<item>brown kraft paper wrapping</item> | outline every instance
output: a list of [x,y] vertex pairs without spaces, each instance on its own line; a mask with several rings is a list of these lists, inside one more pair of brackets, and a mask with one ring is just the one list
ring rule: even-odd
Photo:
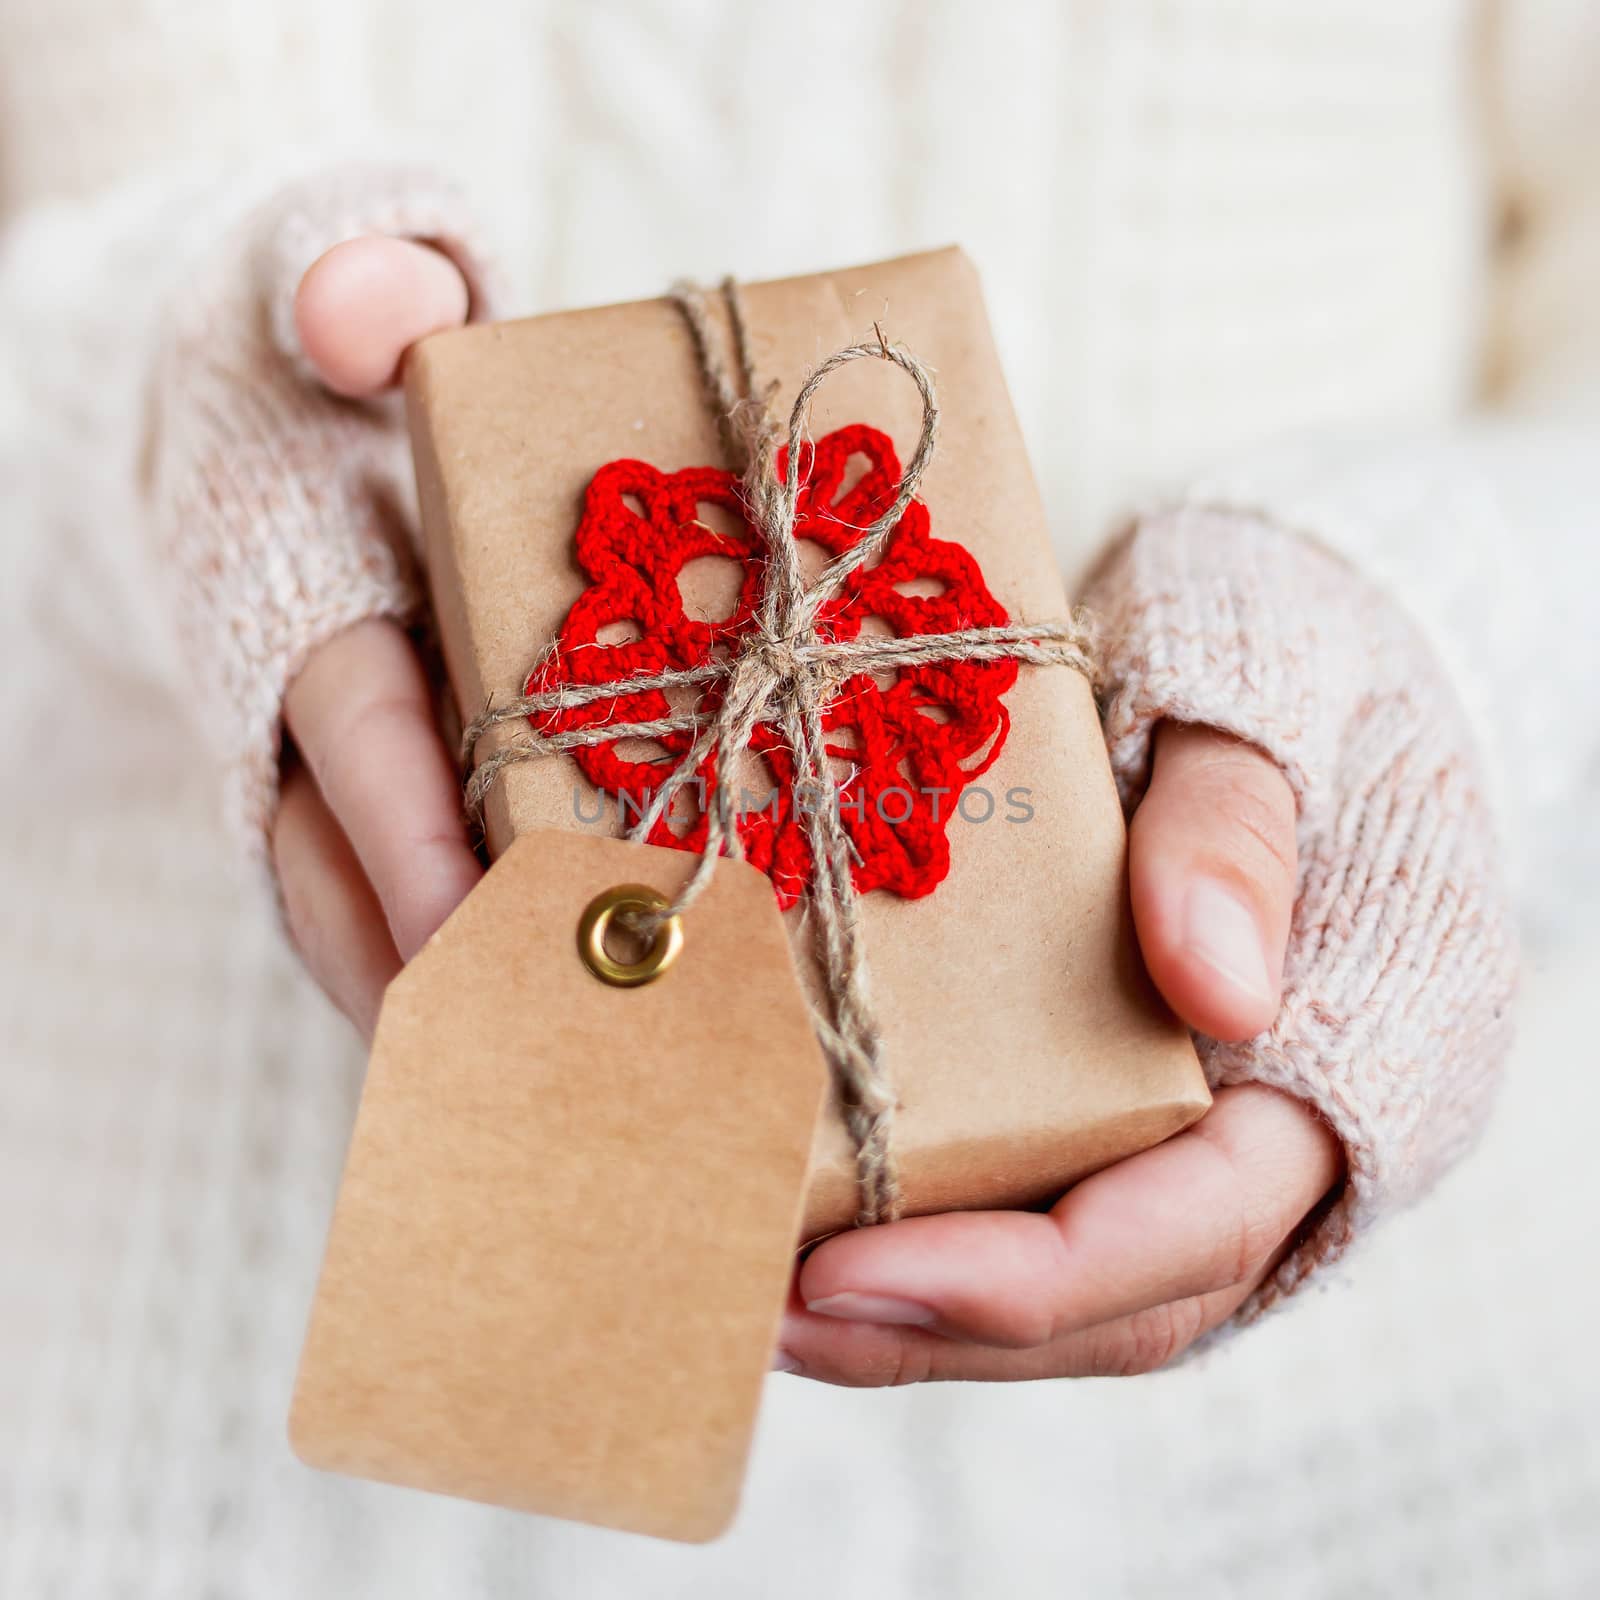
[[[1085,1174],[1169,1136],[1204,1114],[1210,1099],[1188,1035],[1157,1001],[1138,960],[1125,898],[1125,832],[1089,684],[1074,670],[1024,665],[1006,700],[1012,723],[1002,754],[981,780],[996,801],[989,821],[951,821],[951,872],[932,894],[914,901],[875,891],[861,901],[872,987],[900,1108],[893,1132],[906,1213],[1040,1204]],[[457,330],[425,339],[408,360],[406,386],[430,578],[444,655],[464,720],[521,692],[528,672],[585,586],[572,552],[584,491],[595,470],[617,458],[636,457],[663,471],[729,464],[681,309],[663,299]],[[780,383],[774,404],[784,417],[808,371],[833,351],[881,327],[934,370],[943,416],[937,454],[920,490],[935,536],[965,545],[1013,621],[1061,620],[1069,607],[972,266],[961,250],[948,249],[865,267],[743,287],[757,372]],[[598,802],[573,762],[565,756],[507,767],[487,798],[485,825],[492,856],[530,829],[622,830],[614,802],[596,822]],[[834,375],[816,397],[811,435],[861,421],[890,433],[904,462],[914,448],[922,417],[916,388],[888,362],[857,361]],[[854,1149],[836,1112],[819,1132],[802,1236],[810,1239],[849,1225],[857,1210]],[[809,938],[798,907],[786,917],[804,983],[816,988]],[[1011,790],[1026,790],[1027,822],[1007,821]],[[479,760],[516,732],[505,725],[480,742]]]

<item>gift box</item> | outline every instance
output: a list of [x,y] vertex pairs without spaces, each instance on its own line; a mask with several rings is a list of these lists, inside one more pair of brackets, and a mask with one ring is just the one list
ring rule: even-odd
[[[908,899],[889,887],[866,893],[861,910],[875,996],[900,1104],[895,1131],[906,1212],[1027,1205],[1052,1198],[1077,1177],[1177,1132],[1210,1103],[1187,1036],[1153,999],[1136,955],[1125,895],[1125,834],[1089,682],[1071,670],[1023,667],[1004,696],[1005,743],[965,806],[942,796],[949,871],[932,891]],[[523,690],[532,666],[594,583],[576,561],[575,538],[597,469],[623,459],[667,473],[730,465],[682,314],[661,299],[466,330],[426,341],[410,361],[407,383],[429,570],[444,654],[464,718]],[[748,286],[744,291],[756,368],[780,382],[779,414],[818,361],[881,324],[936,373],[942,417],[936,458],[920,489],[933,539],[960,544],[1006,615],[1036,621],[1068,616],[1068,601],[970,260],[950,249],[858,269]],[[510,766],[485,799],[490,854],[528,828],[620,830],[622,804],[602,801],[574,759]],[[917,389],[885,364],[860,362],[838,372],[818,394],[811,427],[821,455],[831,434],[865,422],[909,460],[921,420]],[[857,1211],[855,1156],[840,1118],[824,1123],[805,1212],[808,1238],[848,1225]],[[726,605],[730,562],[714,554],[731,515],[726,502],[700,501],[683,585],[689,614]],[[938,600],[957,579],[933,556],[887,597]],[[786,913],[812,982],[802,905]],[[878,806],[892,823],[905,804],[895,795]],[[500,727],[483,744],[516,740],[519,729]]]
[[[737,750],[716,750],[659,818],[645,814],[665,775],[685,759],[705,709],[737,691],[736,668],[758,647],[770,566],[715,379],[743,364],[765,385],[744,404],[785,419],[803,381],[835,349],[877,341],[886,359],[843,363],[812,396],[803,427],[773,451],[803,583],[812,585],[894,506],[936,403],[907,374],[930,373],[938,408],[936,450],[877,553],[831,595],[815,630],[827,641],[950,639],[1068,620],[1068,602],[971,263],[954,248],[861,268],[745,286],[736,301],[699,300],[701,327],[671,298],[467,328],[426,339],[408,359],[406,390],[438,637],[472,747],[491,871],[454,922],[479,941],[468,957],[433,955],[433,981],[391,994],[377,1042],[412,1027],[404,1071],[375,1069],[364,1103],[302,1382],[302,1445],[323,1464],[683,1537],[702,1537],[732,1514],[727,1493],[672,1498],[686,1473],[736,1482],[793,1247],[869,1216],[1046,1204],[1083,1175],[1178,1132],[1210,1104],[1189,1036],[1155,998],[1137,955],[1125,890],[1125,831],[1086,671],[930,644],[928,658],[882,667],[852,659],[817,681],[835,832],[848,861],[851,931],[884,1101],[893,1183],[864,1207],[863,1122],[847,1077],[836,1076],[813,1134],[819,1059],[801,1020],[812,1010],[837,1063],[826,939],[818,940],[817,845],[799,764],[773,699]],[[672,1300],[651,1310],[656,1327],[687,1315],[673,1370],[647,1370],[630,1396],[605,1389],[627,1337],[590,1365],[551,1330],[484,1386],[478,1357],[441,1379],[418,1344],[385,1353],[379,1382],[352,1331],[396,1321],[387,1286],[429,1252],[468,1300],[470,1245],[438,1235],[406,1254],[371,1242],[415,1197],[408,1170],[467,1185],[462,1240],[509,1228],[515,1242],[482,1254],[500,1284],[492,1326],[505,1340],[507,1282],[552,1273],[607,1327],[629,1314],[628,1284],[651,1263],[605,1250],[625,1229],[615,1217],[589,1241],[591,1272],[548,1257],[567,1205],[606,1208],[637,1166],[668,1174],[699,1247],[718,1235],[721,1321]],[[578,1131],[543,1161],[568,1191],[521,1176],[515,1141],[469,1150],[487,1120],[547,1131],[565,1113],[573,1072],[460,1123],[459,1101],[501,1092],[506,1073],[430,1102],[488,1008],[497,1049],[520,1039],[529,1062],[576,1047],[559,1028],[589,1010],[678,1076],[606,1080],[569,1128],[616,1117],[614,1158],[590,1160]],[[724,822],[744,859],[718,861],[707,893],[681,916],[682,953],[643,999],[616,1000],[585,955],[580,921],[620,880],[678,896],[709,840],[717,776],[737,767],[740,804]],[[560,1450],[456,1450],[451,1472],[430,1473],[427,1451],[493,1432],[494,1395],[536,1365],[541,1407],[583,1393]],[[698,1158],[723,1176],[714,1204],[698,1193],[673,1105],[640,1109],[678,1082],[693,1118],[734,1090],[746,1093],[739,1128]],[[383,1422],[410,1372],[433,1402],[457,1383],[472,1403],[429,1428]],[[530,1242],[496,1207],[505,1194],[542,1219]],[[667,925],[634,919],[648,958]],[[467,1022],[420,1016],[454,998]],[[704,682],[648,685],[698,669]],[[486,707],[536,708],[482,721]]]

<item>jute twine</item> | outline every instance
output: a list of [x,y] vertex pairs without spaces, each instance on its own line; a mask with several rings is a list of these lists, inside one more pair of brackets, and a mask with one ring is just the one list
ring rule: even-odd
[[[1091,640],[1085,621],[1021,623],[899,638],[831,639],[818,632],[818,615],[853,573],[877,558],[912,500],[934,455],[941,416],[930,372],[913,354],[883,337],[841,348],[816,367],[797,394],[784,435],[772,411],[775,384],[758,387],[742,298],[732,278],[723,283],[743,393],[721,357],[703,289],[681,282],[671,291],[694,336],[706,391],[734,461],[742,467],[746,508],[765,545],[764,586],[752,627],[739,638],[731,656],[684,669],[641,674],[601,684],[567,684],[490,707],[464,731],[463,760],[471,768],[480,737],[502,724],[521,722],[523,733],[472,769],[465,791],[469,809],[478,812],[490,787],[511,763],[548,758],[577,747],[692,730],[693,742],[657,789],[627,836],[642,842],[715,751],[716,785],[706,804],[707,837],[703,853],[666,917],[684,914],[705,889],[721,853],[741,856],[732,772],[758,723],[775,725],[793,755],[794,789],[810,798],[799,808],[815,866],[807,900],[825,992],[813,1012],[815,1028],[838,1081],[844,1117],[857,1150],[861,1224],[894,1220],[902,1205],[892,1138],[896,1102],[874,1007],[852,868],[854,848],[842,821],[839,788],[825,752],[822,710],[844,680],[856,674],[935,663],[1012,659],[1035,665],[1068,667],[1092,678]],[[811,583],[805,582],[794,532],[804,442],[814,397],[833,372],[862,359],[887,361],[910,376],[922,400],[921,434],[892,503],[850,550],[834,558]],[[619,721],[548,735],[529,728],[527,719],[644,691],[702,687],[721,684],[720,702],[708,713],[699,705],[654,720]],[[776,470],[784,439],[789,445],[785,473]]]

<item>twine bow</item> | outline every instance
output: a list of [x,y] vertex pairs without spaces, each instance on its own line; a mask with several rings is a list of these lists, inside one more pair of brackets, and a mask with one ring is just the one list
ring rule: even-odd
[[[672,294],[693,333],[707,393],[732,456],[744,465],[743,498],[764,545],[764,584],[754,621],[730,658],[598,684],[568,684],[489,708],[464,731],[463,760],[470,767],[481,735],[506,722],[523,722],[523,736],[497,750],[472,771],[465,790],[469,808],[477,812],[494,781],[511,763],[548,757],[579,746],[693,730],[691,745],[656,790],[627,836],[643,842],[712,753],[741,753],[759,723],[775,725],[793,757],[794,789],[810,798],[800,811],[815,869],[808,893],[825,993],[813,1021],[840,1088],[843,1114],[858,1153],[861,1224],[894,1220],[902,1205],[891,1134],[897,1104],[872,999],[852,866],[853,846],[841,816],[839,784],[827,763],[822,711],[841,682],[852,674],[939,662],[1013,659],[1036,665],[1063,665],[1093,678],[1088,629],[1082,622],[1012,624],[896,638],[830,639],[818,632],[818,615],[854,572],[877,558],[911,502],[934,455],[941,415],[930,373],[914,355],[883,337],[841,348],[815,368],[796,396],[784,437],[770,407],[776,383],[758,391],[741,297],[731,278],[722,284],[744,388],[742,395],[717,351],[703,291],[690,284],[675,284]],[[887,361],[907,373],[923,401],[921,435],[892,502],[853,545],[806,583],[794,534],[804,440],[815,394],[832,373],[862,358]],[[720,703],[707,715],[699,705],[658,719],[607,722],[567,732],[538,733],[526,719],[642,691],[701,686],[722,683]],[[721,854],[741,855],[729,758],[716,760],[716,784],[706,806],[707,838],[692,875],[665,916],[681,915],[703,891]],[[780,446],[787,442],[785,471],[776,470]]]

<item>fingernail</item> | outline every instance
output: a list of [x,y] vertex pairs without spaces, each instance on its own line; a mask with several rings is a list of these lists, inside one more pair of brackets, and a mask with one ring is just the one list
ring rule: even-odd
[[1256,997],[1271,1001],[1276,1000],[1275,986],[1268,969],[1261,933],[1253,911],[1235,893],[1212,879],[1199,879],[1189,890],[1185,910],[1185,943],[1188,949],[1230,983]]
[[785,1349],[779,1347],[774,1353],[771,1363],[771,1371],[790,1374],[799,1374],[803,1372],[803,1365]]
[[846,1320],[898,1325],[928,1325],[936,1320],[937,1313],[929,1307],[907,1299],[856,1292],[843,1292],[806,1302],[808,1312]]

